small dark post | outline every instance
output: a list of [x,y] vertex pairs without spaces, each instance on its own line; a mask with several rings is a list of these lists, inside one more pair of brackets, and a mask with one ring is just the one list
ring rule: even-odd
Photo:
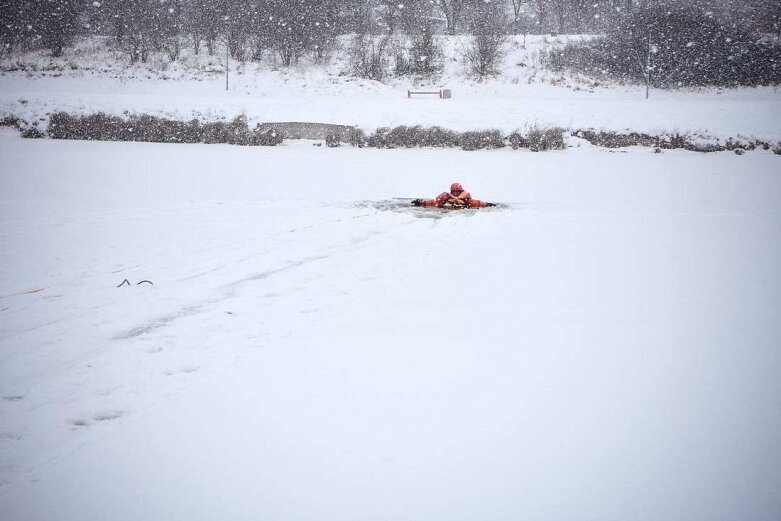
[[650,98],[649,97],[649,92],[651,80],[651,61],[652,55],[651,32],[649,28],[648,37],[648,46],[646,68],[646,99]]
[[230,53],[229,38],[226,38],[226,91],[230,90],[229,89],[229,57]]

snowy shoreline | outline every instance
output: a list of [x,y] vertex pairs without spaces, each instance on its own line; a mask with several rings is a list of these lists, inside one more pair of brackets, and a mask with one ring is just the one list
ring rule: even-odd
[[[700,133],[664,132],[656,135],[629,131],[621,132],[593,129],[571,129],[531,125],[503,135],[500,130],[483,128],[462,132],[436,126],[426,127],[420,125],[377,128],[371,135],[356,126],[332,123],[300,122],[258,123],[254,130],[249,127],[246,116],[241,116],[230,121],[197,119],[177,120],[146,114],[132,114],[124,110],[124,118],[101,113],[76,116],[62,112],[54,113],[46,125],[32,125],[13,114],[0,119],[0,127],[16,128],[24,138],[45,138],[113,142],[175,143],[204,144],[225,144],[251,146],[266,145],[274,146],[289,140],[316,140],[329,146],[329,138],[333,139],[331,146],[351,145],[359,147],[396,149],[409,148],[460,148],[464,150],[493,149],[507,147],[529,149],[535,152],[570,148],[588,145],[614,149],[633,147],[651,148],[658,153],[663,150],[680,149],[704,153],[731,151],[741,154],[747,150],[762,149],[781,155],[781,141],[754,139],[739,134],[722,139]],[[548,139],[540,139],[539,133],[549,133],[558,144],[550,144]],[[535,142],[529,144],[529,134],[538,134]],[[273,134],[273,140],[264,138],[264,134]],[[58,118],[58,123],[53,125],[54,118]]]
[[[458,38],[447,40],[443,73],[429,78],[393,77],[383,83],[351,76],[343,52],[336,51],[326,63],[279,69],[268,63],[231,63],[230,89],[225,89],[224,62],[217,56],[184,54],[180,62],[170,63],[158,55],[150,63],[130,65],[104,42],[86,41],[63,58],[52,58],[36,53],[5,57],[0,67],[0,117],[16,116],[30,125],[45,126],[51,113],[62,111],[80,116],[99,112],[120,117],[141,113],[174,120],[228,121],[243,114],[250,124],[284,121],[309,121],[356,126],[368,133],[384,126],[438,126],[460,132],[496,128],[506,134],[529,125],[655,135],[678,134],[725,141],[729,138],[781,142],[781,94],[776,87],[653,90],[647,100],[642,85],[604,85],[549,71],[540,60],[545,51],[578,37],[530,36],[525,48],[515,38],[504,61],[500,75],[478,82],[466,75],[458,53]],[[409,88],[451,89],[453,98],[445,100],[433,98],[407,99]]]

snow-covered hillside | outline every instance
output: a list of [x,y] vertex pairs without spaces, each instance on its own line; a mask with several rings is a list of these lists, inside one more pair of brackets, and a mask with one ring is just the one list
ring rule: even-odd
[[[511,44],[500,76],[479,83],[465,74],[462,56],[465,40],[461,37],[444,38],[445,69],[440,76],[421,83],[406,77],[390,77],[384,84],[351,76],[344,52],[350,40],[344,37],[326,65],[305,64],[292,68],[277,68],[272,61],[232,63],[230,90],[225,91],[224,64],[222,57],[184,55],[180,62],[172,63],[159,54],[148,64],[129,65],[126,56],[110,49],[106,41],[91,39],[68,51],[63,58],[55,59],[37,53],[9,56],[0,63],[0,116],[11,114],[45,127],[51,112],[93,113],[101,110],[110,114],[147,113],[177,118],[230,119],[244,113],[251,122],[302,121],[356,125],[366,130],[403,124],[439,125],[455,130],[497,128],[506,132],[535,123],[559,126],[570,129],[593,128],[640,131],[654,134],[685,133],[725,139],[740,136],[771,141],[781,140],[781,96],[774,87],[732,90],[653,91],[648,101],[643,88],[635,86],[602,86],[547,72],[540,57],[548,49],[580,36],[529,36],[525,49],[519,36]],[[406,99],[407,88],[414,87],[449,88],[453,99]]]
[[[433,519],[774,520],[780,517],[781,363],[781,181],[778,156],[765,151],[705,154],[631,149],[614,153],[586,146],[561,152],[325,149],[298,142],[274,148],[24,140],[9,132],[0,135],[0,518],[13,520],[376,519]],[[3,85],[97,85],[69,101],[93,109],[103,101],[137,106],[179,99],[157,83],[114,82],[114,86],[149,90],[112,101],[107,83],[86,78],[25,79],[5,75]],[[457,179],[478,197],[504,204],[497,209],[444,213],[409,209],[398,198],[436,195]],[[33,105],[63,95],[61,91],[26,95]],[[390,87],[378,87],[377,99],[390,98]],[[221,98],[239,103],[242,91]],[[448,106],[427,100],[416,107]],[[175,83],[184,91],[198,83]]]

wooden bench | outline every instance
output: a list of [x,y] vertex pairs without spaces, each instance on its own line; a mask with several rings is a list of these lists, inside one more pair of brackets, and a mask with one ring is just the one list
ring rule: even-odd
[[451,91],[448,89],[442,89],[435,91],[421,91],[407,90],[407,97],[410,98],[414,95],[437,95],[441,99],[450,99],[452,95]]

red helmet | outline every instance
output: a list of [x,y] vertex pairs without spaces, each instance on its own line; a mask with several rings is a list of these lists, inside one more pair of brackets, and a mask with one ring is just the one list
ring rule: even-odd
[[463,192],[464,190],[461,184],[457,182],[451,184],[450,189],[451,192],[457,192],[455,191]]

